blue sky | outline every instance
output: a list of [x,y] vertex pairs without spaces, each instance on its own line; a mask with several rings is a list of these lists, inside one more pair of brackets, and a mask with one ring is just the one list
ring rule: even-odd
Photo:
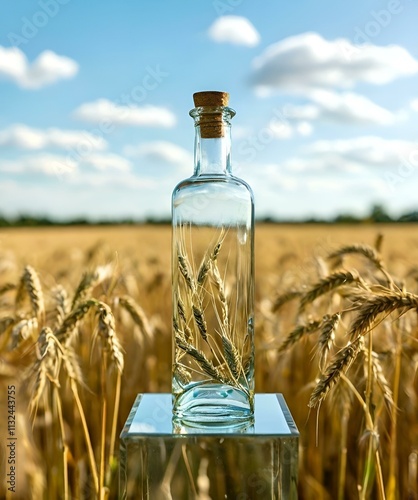
[[2,4],[0,19],[0,214],[11,215],[29,213],[62,218],[82,216],[92,218],[169,216],[171,191],[177,182],[192,174],[193,124],[188,112],[192,106],[192,93],[201,90],[227,90],[230,94],[230,105],[238,112],[233,121],[233,163],[235,172],[249,182],[255,193],[257,215],[283,217],[331,216],[343,212],[366,214],[374,203],[383,203],[394,215],[417,208],[416,191],[418,184],[418,39],[416,28],[418,4],[417,0],[363,1],[331,1],[181,0],[101,1],[51,0],[23,1]]

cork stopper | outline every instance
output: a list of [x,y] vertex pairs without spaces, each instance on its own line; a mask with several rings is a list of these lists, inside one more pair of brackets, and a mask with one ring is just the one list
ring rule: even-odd
[[[199,121],[201,136],[203,138],[217,138],[224,137],[225,133],[225,129],[223,121],[223,116],[221,112],[215,109],[211,110],[208,109],[208,112],[203,111]],[[218,91],[201,91],[193,94],[193,98],[195,107],[212,108],[227,107],[229,100],[229,93]]]
[[201,92],[197,92],[193,94],[193,98],[195,107],[217,107],[228,106],[229,98],[229,93],[225,92],[217,91],[203,91]]

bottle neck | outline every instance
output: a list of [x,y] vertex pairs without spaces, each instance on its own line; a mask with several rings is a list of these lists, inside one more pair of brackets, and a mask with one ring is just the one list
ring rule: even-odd
[[190,111],[190,115],[194,119],[196,132],[195,139],[195,161],[194,176],[213,175],[231,175],[231,143],[230,120],[235,115],[235,111],[225,106],[213,107],[196,107]]
[[229,124],[223,124],[223,136],[214,138],[202,138],[200,126],[196,125],[195,144],[194,171],[194,176],[207,175],[231,175],[231,147],[230,128]]

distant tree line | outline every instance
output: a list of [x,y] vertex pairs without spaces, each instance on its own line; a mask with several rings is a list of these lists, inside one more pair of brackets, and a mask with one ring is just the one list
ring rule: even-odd
[[[8,218],[0,215],[0,227],[27,227],[56,226],[111,225],[118,224],[123,225],[146,224],[162,225],[172,223],[169,218],[148,217],[142,220],[138,220],[131,218],[126,218],[117,220],[106,219],[95,221],[81,217],[69,220],[58,220],[44,216],[37,216],[24,214],[13,218]],[[397,223],[418,222],[418,210],[412,211],[404,214],[399,217],[393,217],[389,215],[383,205],[377,204],[372,207],[370,212],[367,216],[361,217],[350,214],[341,214],[333,218],[308,218],[304,220],[282,219],[270,217],[259,218],[257,221],[267,223],[299,223],[322,224],[352,224],[375,223]]]

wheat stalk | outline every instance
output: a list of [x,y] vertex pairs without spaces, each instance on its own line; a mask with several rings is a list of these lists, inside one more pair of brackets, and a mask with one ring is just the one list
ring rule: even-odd
[[332,315],[325,315],[322,320],[320,328],[320,334],[318,344],[318,349],[320,358],[319,363],[320,369],[323,370],[326,364],[329,352],[333,344],[335,337],[335,331],[337,330],[341,317],[341,313],[336,313]]
[[197,283],[199,286],[203,286],[210,269],[211,265],[211,263],[210,258],[205,260],[204,260],[200,268],[199,269],[197,279]]
[[384,294],[375,294],[367,297],[360,305],[358,309],[358,315],[352,323],[349,332],[349,337],[354,338],[364,335],[371,330],[378,316],[383,313],[389,314],[396,310],[401,309],[403,313],[411,309],[418,309],[418,296],[407,292],[398,292],[389,290]]
[[300,312],[304,309],[307,304],[311,303],[319,297],[342,286],[355,283],[363,286],[364,282],[356,273],[347,271],[338,271],[322,279],[303,295],[300,302]]
[[180,336],[176,334],[176,342],[177,346],[192,357],[198,364],[203,371],[213,379],[219,381],[223,383],[230,383],[213,364],[209,359],[207,359],[203,352],[199,351],[195,347],[188,343]]
[[184,323],[186,324],[187,322],[184,303],[178,295],[177,300],[177,311],[179,316],[183,322]]
[[[177,300],[177,311],[178,315],[183,323],[184,327],[184,331],[183,336],[184,334],[186,341],[191,341],[193,337],[192,331],[191,330],[187,323],[187,321],[184,303],[182,301],[180,297],[178,297]],[[180,329],[178,324],[174,324],[175,330],[179,331]],[[173,319],[173,323],[177,320]]]
[[20,343],[26,340],[32,336],[37,332],[38,328],[38,321],[36,317],[32,317],[34,318],[24,319],[15,324],[12,329],[11,336],[12,343],[11,344],[11,348],[14,349],[19,346]]
[[[389,284],[393,284],[393,279],[387,271],[379,254],[374,248],[367,245],[361,244],[354,244],[345,246],[328,255],[328,259],[340,258],[348,254],[356,254],[363,255],[367,259],[379,270],[383,273]],[[376,240],[377,248],[381,245],[381,241]]]
[[179,269],[188,287],[192,294],[194,294],[196,290],[196,286],[194,280],[189,264],[186,258],[178,252],[178,261]]
[[44,299],[42,289],[38,275],[34,269],[30,265],[26,266],[22,275],[16,299],[16,304],[19,304],[23,298],[25,289],[29,297],[33,313],[41,324],[43,323],[45,314]]
[[350,367],[356,358],[361,349],[362,343],[362,339],[360,338],[352,343],[350,343],[337,354],[333,363],[327,367],[326,371],[320,378],[310,398],[308,405],[311,408],[313,408],[322,402],[332,387],[339,381],[341,374],[346,372]]
[[384,236],[382,233],[378,233],[376,236],[374,244],[374,247],[377,252],[381,252]]
[[225,356],[226,361],[231,373],[235,380],[239,379],[242,367],[241,358],[238,351],[234,345],[226,335],[222,335],[222,342],[224,350]]
[[25,298],[26,291],[24,282],[22,278],[24,277],[22,275],[16,288],[15,301],[15,311],[18,311],[22,304]]
[[152,342],[153,334],[151,326],[145,313],[141,306],[132,298],[128,296],[123,296],[118,299],[119,304],[128,312],[135,324],[137,324],[140,330],[148,342]]
[[321,326],[322,320],[313,320],[306,324],[300,325],[293,330],[282,343],[279,347],[278,350],[279,353],[284,351],[294,344],[298,341],[306,334],[312,333],[318,330]]
[[102,344],[105,352],[109,352],[111,358],[115,364],[119,372],[122,373],[124,365],[124,358],[121,346],[116,334],[114,317],[109,306],[102,302],[97,303],[98,329],[99,334],[102,340]]
[[192,311],[195,322],[199,332],[203,339],[203,340],[207,342],[207,324],[204,315],[203,310],[193,304],[192,307]]
[[62,322],[62,324],[57,328],[55,332],[55,336],[61,341],[67,340],[76,327],[79,321],[89,312],[91,308],[96,307],[100,303],[95,299],[89,299],[81,303],[68,314],[67,315]]
[[56,346],[55,338],[52,331],[49,327],[44,327],[41,331],[36,346],[37,359],[30,372],[35,376],[34,382],[32,384],[31,397],[29,406],[31,415],[35,415],[36,413],[39,401],[44,391],[47,380],[58,386],[59,386],[58,378],[60,361],[59,358],[59,353]]
[[61,353],[62,364],[66,372],[69,379],[71,389],[81,421],[83,433],[88,453],[88,457],[93,479],[96,495],[99,490],[99,482],[97,468],[87,422],[84,411],[77,388],[77,383],[83,386],[83,378],[79,364],[73,349],[69,345],[63,346],[55,336],[55,342]]
[[336,258],[341,257],[348,254],[359,254],[365,257],[371,262],[379,269],[383,269],[383,264],[381,259],[376,250],[371,247],[367,245],[361,244],[354,244],[345,246],[333,252],[328,255],[328,259],[332,259]]
[[220,239],[208,257],[204,259],[199,269],[197,279],[197,285],[203,286],[207,276],[212,266],[216,261],[220,251],[223,242],[224,236],[221,235]]
[[301,296],[302,292],[295,290],[291,290],[293,291],[286,292],[277,296],[273,303],[271,307],[271,312],[275,313],[276,312],[285,304],[290,301]]
[[68,462],[67,458],[68,452],[68,448],[65,431],[64,420],[63,416],[62,405],[58,386],[54,384],[53,387],[52,397],[56,407],[58,424],[60,433],[62,454],[63,476],[63,486],[64,484],[63,499],[65,500],[69,500],[68,475]]
[[71,306],[71,310],[73,310],[79,302],[85,298],[91,290],[102,282],[111,275],[112,269],[113,268],[109,265],[105,266],[99,266],[92,271],[85,271],[82,276],[82,278],[75,292]]
[[12,283],[6,283],[6,284],[0,287],[0,296],[12,290],[14,290],[16,289],[16,285]]
[[11,325],[12,325],[15,323],[15,319],[13,317],[7,316],[5,317],[0,318],[0,335],[7,331]]
[[225,289],[224,283],[220,275],[218,267],[215,261],[212,267],[212,274],[214,283],[218,292],[219,301],[220,301],[222,309],[222,319],[223,329],[224,335],[229,335],[229,312],[228,303],[226,298]]
[[[389,408],[392,408],[394,405],[393,395],[388,381],[385,376],[380,362],[379,355],[373,351],[372,353],[372,357],[373,375],[375,380],[382,393],[385,400]],[[365,349],[364,352],[367,360],[369,353],[367,349]]]
[[69,312],[69,303],[68,294],[65,288],[61,285],[57,285],[51,292],[55,304],[56,328],[60,327],[65,317]]

